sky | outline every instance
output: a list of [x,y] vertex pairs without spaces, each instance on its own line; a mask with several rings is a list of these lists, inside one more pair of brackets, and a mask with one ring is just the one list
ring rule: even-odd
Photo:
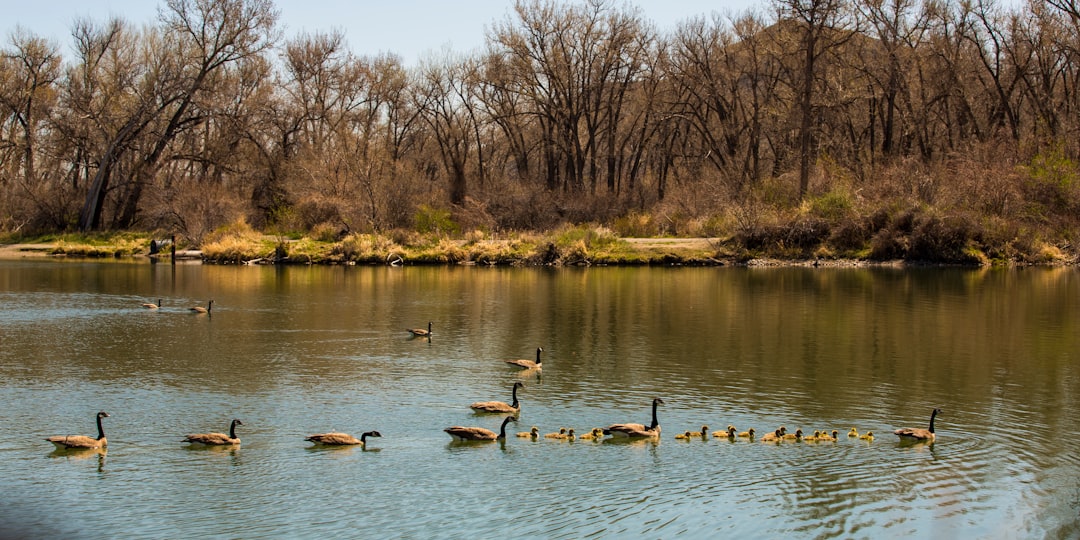
[[[351,51],[357,55],[372,55],[382,52],[399,54],[407,65],[415,65],[421,58],[447,50],[457,53],[466,53],[483,45],[485,32],[496,21],[503,21],[511,11],[513,0],[276,0],[275,4],[280,11],[279,26],[283,26],[285,36],[289,37],[301,32],[329,31],[336,28],[344,31]],[[5,48],[16,25],[21,25],[35,34],[52,38],[61,46],[63,55],[69,58],[72,54],[70,31],[74,19],[87,17],[101,22],[117,14],[128,21],[139,25],[154,22],[161,2],[153,0],[26,0],[5,2],[0,30],[0,42]],[[755,5],[768,6],[765,0],[629,0],[630,4],[640,7],[647,19],[652,21],[661,31],[673,29],[677,23],[690,17],[728,11],[739,12]]]

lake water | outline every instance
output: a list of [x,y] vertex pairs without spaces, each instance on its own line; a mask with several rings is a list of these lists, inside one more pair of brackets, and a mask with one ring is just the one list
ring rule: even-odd
[[[1080,275],[1076,269],[571,268],[567,269],[328,267],[250,267],[29,260],[0,262],[0,396],[4,436],[0,441],[0,537],[251,538],[326,537],[439,538],[707,538],[794,535],[805,538],[1076,538],[1080,533],[1080,456],[1073,438],[1080,409]],[[520,421],[509,430],[575,428],[578,433],[617,422],[648,423],[652,398],[661,396],[659,441],[625,444],[518,439],[486,444],[452,444],[443,428],[459,424],[497,430],[501,416],[472,414],[470,402],[509,399],[512,384],[522,380]],[[770,444],[723,438],[675,440],[676,433],[726,428],[840,430],[838,442]],[[95,434],[94,414],[106,410],[107,453],[54,453],[49,435]],[[226,431],[231,418],[241,418],[239,449],[193,449],[179,441],[189,432]],[[361,432],[381,431],[366,448],[311,449],[304,436],[327,431]],[[941,407],[934,445],[903,445],[890,432],[897,427],[926,427],[932,408]],[[524,375],[501,360],[534,357],[536,347],[544,348],[543,376]],[[433,339],[410,339],[405,329],[430,322]],[[878,435],[870,442],[844,436],[852,426]],[[214,298],[211,317],[187,311]],[[139,307],[162,298],[159,311]]]

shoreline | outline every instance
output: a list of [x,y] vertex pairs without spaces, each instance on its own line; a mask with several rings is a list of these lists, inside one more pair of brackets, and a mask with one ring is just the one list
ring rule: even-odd
[[[653,266],[676,267],[682,266],[747,267],[761,268],[768,267],[877,268],[891,268],[941,266],[980,268],[989,265],[973,265],[915,262],[902,260],[871,260],[844,258],[836,259],[783,259],[764,256],[741,260],[729,257],[719,258],[715,256],[719,239],[713,238],[623,238],[638,255],[648,255],[647,259],[636,258],[623,261],[575,262],[555,265],[547,264],[509,264],[472,261],[445,262],[417,261],[360,262],[354,261],[310,261],[287,258],[282,259],[260,258],[237,262],[211,260],[190,255],[195,252],[189,251],[175,261],[185,264],[296,265],[428,266],[440,265],[451,266],[553,266],[582,267]],[[97,260],[107,259],[118,260],[124,259],[169,262],[168,254],[150,255],[149,251],[122,255],[104,251],[91,255],[79,253],[54,252],[60,247],[58,243],[16,243],[0,245],[0,260],[44,259]],[[1068,267],[1074,264],[1064,263],[1043,265],[1011,264],[1006,266],[1031,266]]]

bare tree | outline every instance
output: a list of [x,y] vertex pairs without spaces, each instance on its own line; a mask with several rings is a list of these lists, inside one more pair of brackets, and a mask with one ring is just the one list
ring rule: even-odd
[[794,23],[801,37],[799,53],[802,57],[799,76],[798,107],[799,197],[803,199],[808,191],[811,160],[814,154],[813,145],[814,124],[817,113],[814,101],[819,72],[819,60],[826,54],[851,39],[855,33],[845,0],[774,0],[782,17],[788,18]]
[[168,0],[160,13],[162,27],[157,40],[149,42],[147,66],[153,65],[154,69],[147,70],[142,85],[151,89],[133,110],[100,159],[99,171],[90,186],[79,221],[80,230],[99,229],[104,198],[109,189],[110,174],[116,160],[126,151],[129,138],[142,133],[153,121],[161,121],[142,151],[132,175],[132,181],[115,224],[123,229],[134,221],[144,187],[153,179],[165,151],[178,134],[197,125],[205,119],[205,113],[197,105],[197,98],[211,81],[211,75],[232,64],[267,51],[277,38],[274,27],[278,15],[270,0]]

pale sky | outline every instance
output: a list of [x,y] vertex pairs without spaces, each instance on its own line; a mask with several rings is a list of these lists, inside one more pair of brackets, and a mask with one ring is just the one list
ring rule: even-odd
[[[351,51],[358,55],[373,55],[380,52],[392,52],[401,56],[407,65],[415,65],[424,55],[447,48],[457,53],[469,52],[483,44],[485,32],[495,20],[502,21],[514,5],[511,0],[379,0],[278,0],[274,3],[280,11],[279,25],[284,27],[285,36],[292,36],[301,31],[328,31],[335,28],[343,29]],[[140,24],[154,22],[160,2],[153,0],[25,0],[6,2],[2,9],[3,20],[0,24],[0,41],[6,46],[17,23],[37,34],[53,38],[60,44],[66,59],[72,55],[70,31],[74,19],[82,17],[103,21],[116,14],[130,22]],[[678,22],[690,17],[718,12],[740,12],[751,6],[769,6],[765,0],[630,0],[630,4],[642,8],[644,15],[662,31],[674,29]]]

